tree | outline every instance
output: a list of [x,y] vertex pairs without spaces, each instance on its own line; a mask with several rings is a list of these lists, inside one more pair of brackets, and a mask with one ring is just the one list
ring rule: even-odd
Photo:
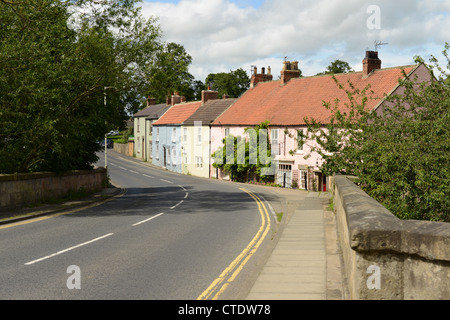
[[321,73],[316,74],[318,75],[331,74],[346,73],[351,72],[353,71],[348,63],[344,61],[338,60],[333,61],[335,62],[331,62],[331,63],[327,68],[327,70]]
[[141,18],[135,1],[89,0],[68,1],[46,0],[0,0],[0,173],[44,171],[60,171],[92,168],[92,164],[97,161],[96,151],[100,149],[98,141],[112,128],[121,127],[127,117],[127,112],[140,104],[142,85],[137,74],[143,70],[145,63],[152,55],[159,36],[159,28],[153,26],[153,19],[145,20]]
[[[212,166],[230,172],[232,181],[246,182],[250,179],[255,179],[258,181],[273,182],[274,175],[264,175],[262,169],[271,167],[271,150],[268,135],[269,122],[265,121],[253,128],[246,128],[244,133],[248,134],[248,139],[245,137],[237,137],[229,135],[223,139],[223,147],[220,147],[212,156],[215,160]],[[262,149],[261,144],[266,140],[266,147]],[[260,153],[265,150],[266,152]]]
[[169,44],[164,44],[159,47],[154,63],[150,65],[147,71],[149,80],[149,86],[147,90],[148,94],[156,98],[157,103],[163,103],[166,101],[166,97],[171,95],[175,92],[177,92],[188,99],[195,96],[191,86],[194,78],[189,72],[189,66],[192,61],[192,57],[187,53],[182,45],[174,43],[167,43]]
[[196,80],[191,83],[191,88],[193,95],[193,96],[192,100],[199,101],[201,100],[202,96],[202,91],[206,89],[207,89],[205,85],[202,81],[198,80]]
[[225,94],[232,98],[237,98],[249,88],[250,84],[250,80],[246,72],[241,68],[239,68],[233,71],[232,69],[229,73],[213,73],[209,74],[205,80],[205,84],[210,86],[212,90],[218,90],[219,96],[223,96]]
[[[312,149],[319,153],[325,161],[321,169],[326,175],[345,174],[357,176],[358,182],[365,191],[400,218],[443,221],[450,221],[450,202],[449,160],[450,142],[449,138],[450,102],[450,82],[447,71],[440,67],[433,57],[433,65],[428,65],[431,81],[418,84],[418,80],[407,77],[399,83],[405,90],[403,94],[388,96],[380,112],[365,110],[365,104],[370,97],[370,89],[358,90],[351,86],[346,88],[339,84],[348,93],[347,112],[338,107],[341,102],[325,103],[325,107],[332,112],[332,121],[325,128],[313,119],[308,119],[308,134],[310,139],[314,139],[320,147]],[[447,53],[449,47],[447,43],[444,54],[447,59],[447,69],[450,65]],[[440,76],[436,77],[432,70],[441,70]],[[419,57],[418,62],[425,63]]]

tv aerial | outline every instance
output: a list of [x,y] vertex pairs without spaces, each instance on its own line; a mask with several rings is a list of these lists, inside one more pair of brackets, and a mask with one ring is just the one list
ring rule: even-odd
[[376,51],[378,51],[378,48],[383,45],[388,45],[388,43],[383,43],[380,41],[375,40],[374,42],[375,50]]

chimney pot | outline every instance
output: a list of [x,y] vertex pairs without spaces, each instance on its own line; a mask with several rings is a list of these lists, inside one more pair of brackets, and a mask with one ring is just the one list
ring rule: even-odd
[[300,76],[300,72],[298,69],[298,61],[294,61],[292,62],[288,61],[284,61],[283,63],[283,67],[281,71],[281,83],[284,84],[288,82],[290,80],[294,78],[299,78]]
[[269,72],[268,74],[265,74],[265,69],[266,68],[262,67],[261,72],[261,74],[257,74],[256,70],[255,68],[255,73],[252,75],[250,83],[250,87],[253,88],[256,84],[260,82],[271,81],[273,78],[271,74],[270,73],[270,67],[268,68]]

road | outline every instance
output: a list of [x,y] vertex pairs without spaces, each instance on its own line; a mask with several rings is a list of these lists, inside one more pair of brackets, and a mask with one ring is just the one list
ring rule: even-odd
[[[108,170],[112,183],[124,190],[122,194],[97,206],[56,216],[30,220],[23,224],[0,226],[0,299],[140,299],[165,300],[224,299],[245,298],[244,294],[262,263],[276,228],[276,222],[261,194],[254,192],[245,185],[188,176],[153,168],[137,160],[108,151]],[[99,154],[99,166],[104,164],[103,154]]]

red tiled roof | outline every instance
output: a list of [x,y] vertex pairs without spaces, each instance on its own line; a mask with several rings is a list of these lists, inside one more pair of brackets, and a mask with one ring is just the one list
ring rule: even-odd
[[[305,124],[304,117],[313,118],[326,124],[330,117],[330,111],[323,106],[323,101],[334,103],[336,98],[340,99],[340,107],[348,100],[345,90],[339,88],[331,75],[291,79],[286,85],[281,85],[281,80],[259,83],[241,96],[235,103],[213,122],[213,125],[256,125],[268,120],[271,125],[289,126]],[[371,96],[377,99],[368,99],[367,109],[373,109],[385,95],[389,94],[398,84],[398,80],[403,78],[402,68],[408,75],[416,66],[400,67],[375,70],[367,77],[363,78],[362,72],[358,72],[334,75],[339,83],[349,88],[348,81],[357,88],[363,90],[368,84],[373,92]]]
[[177,104],[173,106],[157,121],[152,125],[164,125],[181,124],[188,118],[201,106],[202,102],[198,101],[199,102],[194,102]]

